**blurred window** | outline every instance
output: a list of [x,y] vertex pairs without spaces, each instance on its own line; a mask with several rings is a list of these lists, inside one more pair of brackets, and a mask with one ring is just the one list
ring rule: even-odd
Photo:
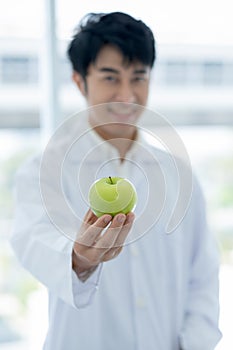
[[202,81],[202,67],[203,63],[198,61],[199,62],[189,62],[188,65],[187,70],[188,80],[188,84],[191,85],[200,85]]
[[223,73],[223,63],[221,62],[212,62],[208,61],[210,62],[204,62],[203,69],[203,83],[206,85],[218,85],[222,83]]
[[165,82],[166,83],[170,85],[171,84],[177,84],[182,85],[187,83],[188,74],[187,73],[187,62],[185,61],[167,61],[166,65]]
[[27,83],[37,83],[38,79],[38,60],[36,57],[22,56],[3,56],[1,64],[2,68],[2,72],[1,77],[2,83],[11,84],[20,83],[18,84]]
[[233,85],[233,63],[225,63],[223,67],[223,77],[224,85]]
[[[196,61],[190,61],[183,59],[168,60],[160,61],[155,66],[154,78],[157,84],[162,85],[176,85],[180,86],[191,85],[205,85],[209,86],[222,85],[233,85],[233,65],[231,62],[211,61],[200,60]],[[12,56],[8,55],[0,57],[0,80],[2,84],[38,84],[38,58],[30,56]],[[59,75],[60,79],[63,84],[71,84],[72,66],[66,57],[61,57],[59,64]]]

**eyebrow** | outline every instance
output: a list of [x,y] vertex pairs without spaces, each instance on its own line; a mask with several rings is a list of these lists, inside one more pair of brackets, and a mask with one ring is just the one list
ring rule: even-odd
[[[108,67],[104,67],[97,69],[100,71],[98,72],[102,72],[106,73],[105,72],[109,73],[120,74],[120,72],[116,69]],[[133,72],[133,74],[143,74],[147,73],[147,70],[145,68],[141,68],[139,69],[135,69]]]

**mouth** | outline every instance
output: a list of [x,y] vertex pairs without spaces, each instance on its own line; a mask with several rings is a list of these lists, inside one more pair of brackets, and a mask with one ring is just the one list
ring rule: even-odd
[[109,106],[108,111],[116,121],[127,122],[134,122],[137,118],[139,113],[138,108],[137,108],[134,106],[126,104],[118,104],[120,105]]
[[111,111],[111,115],[114,122],[116,122],[128,124],[128,123],[130,124],[135,123],[136,119],[137,119],[137,115],[136,114],[131,112],[129,113],[121,113],[113,111]]

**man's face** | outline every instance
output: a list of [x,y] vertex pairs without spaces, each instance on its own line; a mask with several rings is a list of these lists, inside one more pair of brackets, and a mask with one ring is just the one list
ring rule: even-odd
[[[142,108],[137,108],[136,105],[145,106],[147,102],[149,86],[150,72],[150,68],[138,62],[126,63],[120,51],[110,45],[106,45],[99,53],[95,62],[89,66],[85,85],[83,81],[80,89],[85,98],[89,106],[104,104],[102,108],[98,107],[94,113],[90,116],[93,125],[97,125],[103,123],[117,123],[114,127],[115,132],[119,131],[119,134],[126,129],[126,123],[135,124],[142,111]],[[123,124],[125,127],[123,130]]]

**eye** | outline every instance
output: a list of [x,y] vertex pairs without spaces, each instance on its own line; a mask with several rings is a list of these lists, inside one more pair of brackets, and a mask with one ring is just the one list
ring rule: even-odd
[[146,77],[144,76],[137,76],[133,78],[133,82],[142,82],[146,81]]
[[112,76],[108,75],[110,76],[105,76],[104,80],[105,79],[107,81],[111,82],[115,82],[117,80],[115,76]]

